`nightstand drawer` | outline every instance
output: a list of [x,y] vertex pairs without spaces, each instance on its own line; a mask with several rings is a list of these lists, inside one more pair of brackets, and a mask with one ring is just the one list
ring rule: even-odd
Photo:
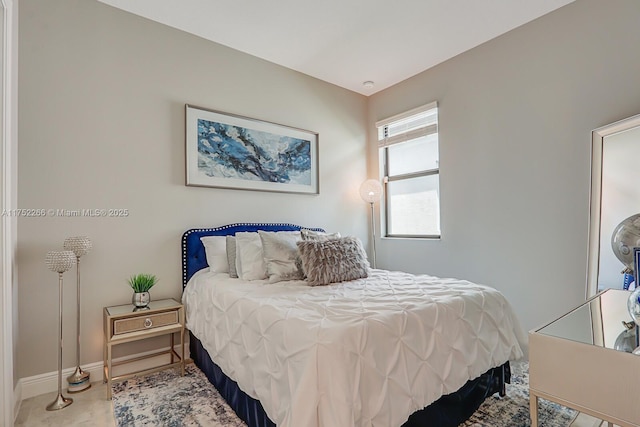
[[153,314],[146,316],[141,316],[130,318],[126,318],[113,321],[113,335],[123,334],[143,330],[151,329],[178,323],[178,311],[171,311],[169,312]]

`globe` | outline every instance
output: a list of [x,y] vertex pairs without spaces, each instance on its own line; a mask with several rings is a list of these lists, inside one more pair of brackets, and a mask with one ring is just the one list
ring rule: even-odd
[[619,334],[615,341],[614,346],[616,350],[630,353],[633,352],[636,347],[636,330],[634,322],[623,322],[625,330]]
[[616,256],[626,267],[628,269],[632,271],[634,270],[633,249],[635,247],[640,247],[640,214],[636,214],[627,218],[617,225],[612,234],[611,242],[613,251]]

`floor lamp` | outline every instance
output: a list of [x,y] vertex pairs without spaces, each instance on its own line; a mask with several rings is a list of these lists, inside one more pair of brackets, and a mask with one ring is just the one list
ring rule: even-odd
[[372,252],[372,264],[373,268],[377,268],[376,261],[376,243],[374,207],[374,203],[380,200],[382,193],[382,186],[378,180],[372,179],[368,179],[361,184],[360,191],[361,198],[366,202],[370,204],[371,216],[371,230]]
[[89,373],[81,369],[80,364],[80,277],[80,257],[84,255],[90,251],[92,247],[92,242],[88,237],[83,236],[65,238],[64,245],[64,249],[73,252],[76,258],[77,272],[77,340],[76,363],[76,369],[67,379],[69,393],[75,393],[83,391],[87,389],[91,386]]
[[63,273],[71,269],[76,262],[76,258],[74,253],[70,251],[48,251],[45,261],[49,269],[58,273],[59,281],[59,342],[58,365],[58,394],[55,400],[46,407],[46,410],[51,411],[62,409],[71,404],[73,400],[62,395],[62,358],[63,336],[63,330],[62,326],[63,318],[62,306],[63,284]]

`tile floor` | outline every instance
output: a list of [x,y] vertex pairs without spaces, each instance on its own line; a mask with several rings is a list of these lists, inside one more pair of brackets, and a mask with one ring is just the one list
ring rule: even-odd
[[74,399],[73,403],[65,408],[57,411],[46,411],[46,406],[56,398],[57,392],[48,393],[23,400],[14,426],[35,427],[83,426],[108,427],[114,427],[115,423],[112,402],[106,399],[106,384],[99,381],[92,383],[91,388],[82,392],[70,394],[63,391],[63,396]]
[[592,417],[581,412],[571,424],[570,427],[597,427],[606,426],[607,423]]

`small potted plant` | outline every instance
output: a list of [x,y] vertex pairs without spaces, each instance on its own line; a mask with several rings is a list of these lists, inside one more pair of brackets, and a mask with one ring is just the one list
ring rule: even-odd
[[149,291],[157,282],[156,276],[151,274],[138,274],[129,278],[128,282],[134,292],[132,299],[132,303],[138,308],[143,308],[147,307],[150,301],[150,296]]

